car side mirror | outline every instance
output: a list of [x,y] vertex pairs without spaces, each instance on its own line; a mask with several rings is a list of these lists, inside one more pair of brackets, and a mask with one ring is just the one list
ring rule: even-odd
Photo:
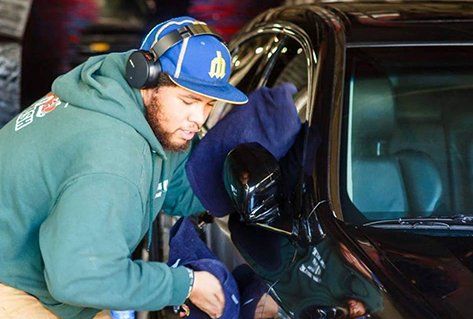
[[292,218],[283,218],[282,203],[282,198],[280,190],[281,176],[281,172],[278,161],[271,153],[258,143],[245,143],[238,146],[229,152],[224,163],[224,183],[227,192],[242,221],[288,235],[292,235]]

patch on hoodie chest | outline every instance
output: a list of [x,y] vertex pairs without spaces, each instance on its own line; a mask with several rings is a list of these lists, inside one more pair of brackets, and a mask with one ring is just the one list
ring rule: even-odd
[[[34,122],[35,118],[41,118],[45,116],[49,113],[53,111],[62,104],[62,102],[57,95],[56,95],[51,92],[26,109],[20,114],[16,120],[15,127],[15,131],[18,131],[24,128]],[[68,103],[64,104],[64,108],[68,107]]]
[[167,191],[168,187],[168,184],[169,180],[167,179],[162,182],[159,182],[157,186],[156,192],[154,197],[155,199],[158,198],[162,197]]

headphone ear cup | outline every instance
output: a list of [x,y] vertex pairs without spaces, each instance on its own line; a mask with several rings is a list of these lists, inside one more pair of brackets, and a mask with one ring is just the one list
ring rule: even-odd
[[149,80],[150,75],[156,71],[153,70],[154,64],[154,57],[149,51],[139,50],[132,53],[129,57],[126,65],[126,69],[125,73],[126,79],[129,85],[134,88],[141,89],[147,87]]
[[153,87],[157,84],[158,80],[159,73],[162,71],[161,64],[158,58],[155,62],[150,65],[149,70],[148,78],[144,86],[146,88]]

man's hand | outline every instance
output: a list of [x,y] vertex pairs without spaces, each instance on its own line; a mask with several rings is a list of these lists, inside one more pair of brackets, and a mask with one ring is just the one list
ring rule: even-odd
[[194,274],[194,284],[189,298],[192,303],[207,314],[213,319],[218,318],[222,316],[225,302],[222,286],[216,277],[210,273],[205,271],[196,271]]

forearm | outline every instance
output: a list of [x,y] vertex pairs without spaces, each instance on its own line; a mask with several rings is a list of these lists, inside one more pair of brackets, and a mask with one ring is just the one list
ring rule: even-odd
[[[182,267],[176,268],[171,268],[162,263],[125,260],[111,262],[108,266],[103,264],[98,267],[92,260],[81,262],[78,266],[76,258],[70,258],[68,262],[58,262],[53,266],[45,265],[45,276],[48,287],[52,296],[59,301],[67,304],[102,309],[158,310],[169,305],[178,305],[184,302],[189,288],[189,278],[187,270]],[[80,266],[80,273],[72,270]],[[67,264],[74,263],[75,267]]]

